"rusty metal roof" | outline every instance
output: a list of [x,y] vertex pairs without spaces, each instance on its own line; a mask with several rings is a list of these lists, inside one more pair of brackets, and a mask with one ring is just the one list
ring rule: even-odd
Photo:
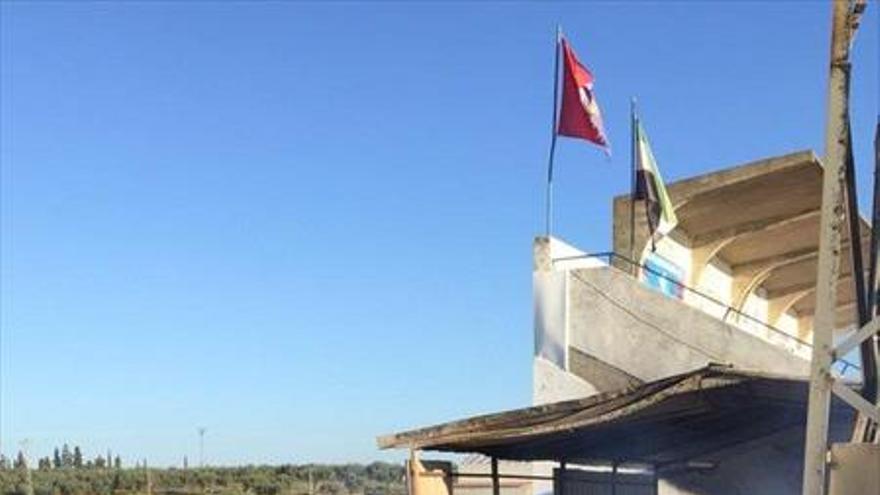
[[[808,383],[803,379],[739,370],[719,365],[711,365],[702,369],[634,387],[584,398],[475,417],[420,429],[380,437],[376,440],[380,448],[406,448],[465,453],[477,453],[509,460],[547,460],[577,462],[611,461],[638,462],[661,465],[683,462],[789,430],[801,437],[805,426]],[[847,425],[853,416],[841,403],[834,403],[833,423]]]

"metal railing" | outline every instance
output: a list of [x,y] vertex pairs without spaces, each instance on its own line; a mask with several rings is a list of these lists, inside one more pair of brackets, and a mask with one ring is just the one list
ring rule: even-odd
[[[699,290],[689,286],[674,278],[645,264],[641,263],[615,252],[600,252],[566,257],[553,258],[552,263],[585,259],[595,259],[604,260],[608,266],[614,266],[613,261],[618,260],[626,264],[663,279],[686,292],[697,296],[718,306],[724,310],[724,316],[719,319],[723,322],[728,322],[727,316],[734,313],[738,318],[742,318],[762,327],[782,339],[811,350],[813,344],[788,333],[774,326],[769,323],[721,301],[714,297]],[[850,369],[859,370],[861,366],[844,359],[839,359],[840,368],[839,372],[842,376]]]

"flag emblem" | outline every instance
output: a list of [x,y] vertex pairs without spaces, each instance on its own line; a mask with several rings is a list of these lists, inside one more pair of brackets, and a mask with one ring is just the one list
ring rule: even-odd
[[557,133],[561,135],[583,139],[594,143],[608,150],[608,142],[604,129],[601,112],[593,91],[594,81],[594,76],[579,60],[569,44],[565,39],[561,38],[563,57],[563,71],[562,98]]

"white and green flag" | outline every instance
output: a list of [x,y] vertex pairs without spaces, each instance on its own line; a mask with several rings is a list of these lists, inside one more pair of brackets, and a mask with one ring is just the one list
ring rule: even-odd
[[636,184],[635,199],[645,200],[649,227],[652,237],[655,232],[665,236],[676,226],[677,220],[673,207],[657,165],[646,134],[640,122],[636,123],[635,129],[636,163]]

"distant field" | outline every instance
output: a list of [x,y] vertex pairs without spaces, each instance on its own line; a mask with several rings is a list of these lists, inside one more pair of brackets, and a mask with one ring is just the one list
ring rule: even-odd
[[[405,490],[402,480],[404,473],[403,466],[379,462],[373,464],[252,466],[191,469],[149,469],[149,473],[143,468],[109,468],[79,467],[34,469],[30,471],[34,495],[91,495],[180,494],[251,495],[297,495],[320,494],[403,495]],[[30,495],[26,471],[22,468],[9,468],[0,470],[0,495]],[[312,490],[308,487],[311,472]]]

